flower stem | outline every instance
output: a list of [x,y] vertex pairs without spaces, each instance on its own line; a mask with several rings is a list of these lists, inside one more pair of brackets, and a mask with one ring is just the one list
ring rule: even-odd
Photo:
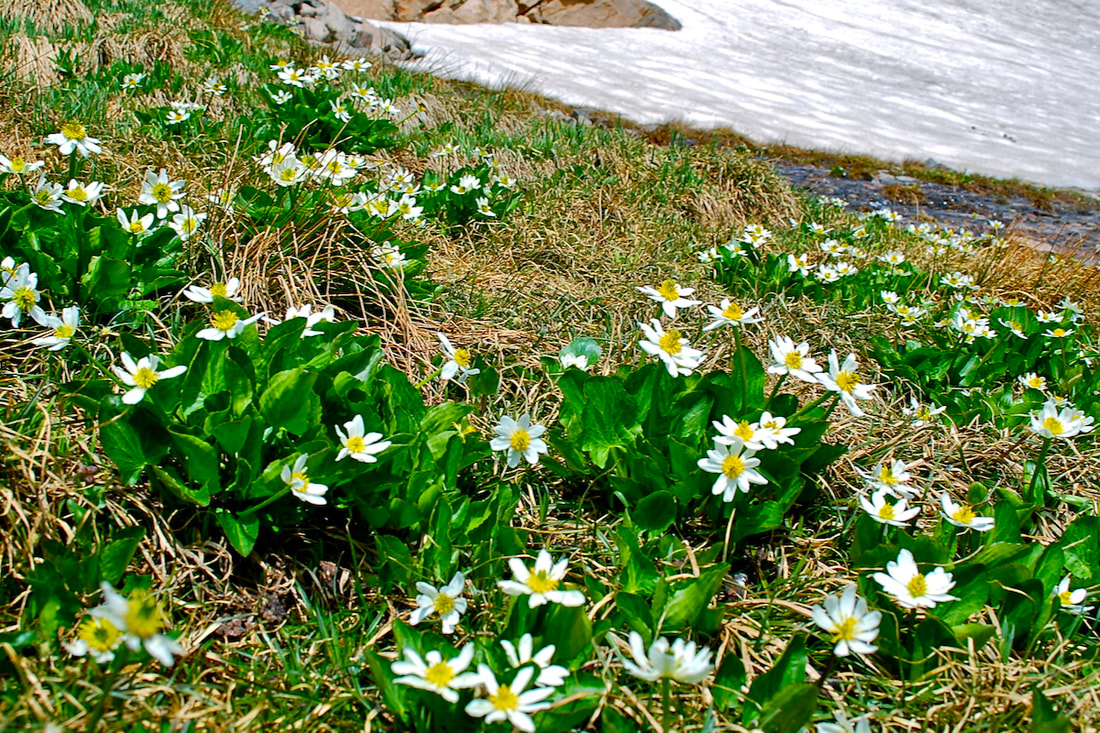
[[1043,445],[1035,462],[1028,488],[1027,495],[1028,499],[1037,506],[1041,504],[1039,498],[1036,494],[1036,488],[1041,470],[1045,470],[1045,461],[1052,442],[1052,438],[1045,438]]
[[816,683],[817,689],[822,690],[827,680],[835,669],[838,658],[834,651],[830,656],[822,673]]
[[291,489],[289,486],[262,501],[256,505],[245,510],[240,514],[253,514],[261,509],[266,507],[290,493]]
[[122,645],[114,660],[114,665],[108,677],[104,683],[102,695],[89,724],[84,728],[88,731],[96,731],[107,709],[111,693],[123,669],[126,665],[129,651],[128,647]]
[[436,377],[442,373],[442,367],[439,367],[432,372],[424,379],[416,384],[414,388],[419,391],[428,383]]
[[772,402],[778,393],[780,388],[789,374],[785,373],[780,375],[778,380],[774,386],[767,400],[766,405],[770,411]]
[[663,733],[670,733],[671,729],[669,724],[671,708],[670,699],[670,687],[671,683],[669,678],[665,677],[662,681],[662,729]]

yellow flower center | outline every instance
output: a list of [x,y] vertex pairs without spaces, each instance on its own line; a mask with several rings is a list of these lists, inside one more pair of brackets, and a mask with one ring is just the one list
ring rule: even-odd
[[679,290],[676,282],[671,279],[667,279],[660,284],[657,289],[662,298],[668,301],[673,301],[679,298]]
[[747,420],[742,420],[734,431],[734,435],[746,441],[752,438],[754,434],[754,431]]
[[67,195],[72,199],[79,201],[86,201],[88,197],[87,191],[83,187],[78,185],[68,190]]
[[165,204],[172,200],[173,191],[170,185],[166,183],[157,183],[152,186],[151,193],[155,201],[161,204]]
[[522,452],[529,448],[531,440],[528,431],[521,428],[516,430],[512,435],[510,439],[510,445],[512,449]]
[[212,326],[222,331],[228,331],[239,321],[239,317],[235,312],[228,310],[223,310],[212,314],[210,321]]
[[1051,434],[1056,436],[1062,434],[1064,430],[1062,422],[1056,417],[1047,417],[1043,422],[1043,428],[1050,432]]
[[772,430],[778,429],[779,427],[778,421],[773,420],[762,423],[761,427]]
[[25,168],[26,164],[24,159],[20,157],[11,158],[9,162],[11,170],[15,173],[21,173]]
[[63,125],[61,129],[62,134],[69,140],[80,142],[87,137],[85,128],[82,124],[75,122],[71,122]]
[[836,381],[838,388],[850,394],[859,383],[857,376],[850,372],[842,371],[836,376]]
[[732,454],[725,457],[722,464],[722,472],[728,479],[736,479],[745,471],[745,464],[741,457]]
[[1057,337],[1062,337],[1066,335],[1067,331],[1061,328],[1053,329],[1053,335]]
[[519,705],[518,697],[505,685],[501,685],[498,689],[496,695],[490,695],[488,698],[496,710],[505,711],[517,709]]
[[210,290],[211,296],[223,297],[223,298],[227,296],[227,285],[222,282],[216,282],[211,286]]
[[310,483],[308,476],[302,472],[293,472],[291,475],[291,484],[293,485],[299,482],[302,484],[293,490],[304,493],[308,488]]
[[291,168],[286,168],[280,172],[280,179],[285,182],[290,182],[295,180],[298,172],[297,169]]
[[1016,331],[1022,331],[1022,324],[1017,321],[1009,321],[1010,328]]
[[86,642],[90,648],[100,652],[110,651],[117,646],[121,635],[118,629],[108,619],[88,618],[81,627],[78,637]]
[[154,370],[147,367],[141,367],[134,373],[133,378],[136,386],[145,389],[151,388],[158,380],[158,375]]
[[796,351],[793,351],[786,354],[784,358],[784,364],[791,369],[801,369],[802,365],[802,357],[800,353]]
[[160,607],[147,591],[135,591],[129,602],[125,619],[128,631],[143,639],[149,638],[160,632],[164,625],[164,619]]
[[724,317],[733,321],[738,321],[745,315],[743,310],[737,303],[731,303],[723,312]]
[[73,335],[75,330],[73,326],[68,324],[62,324],[55,329],[54,334],[55,337],[61,339],[70,339]]
[[132,234],[138,234],[144,231],[145,227],[141,220],[137,219],[129,223],[129,229]]
[[43,188],[37,191],[34,196],[35,202],[44,206],[52,203],[53,197],[49,190]]
[[365,442],[361,436],[350,436],[347,441],[346,446],[347,450],[352,453],[359,453],[365,451]]
[[659,345],[662,350],[671,355],[676,355],[682,351],[681,336],[679,330],[669,330],[662,335],[659,340]]
[[879,510],[879,518],[886,520],[895,520],[896,514],[894,506],[888,503],[884,503]]
[[527,581],[529,588],[535,593],[541,594],[556,590],[559,585],[559,580],[548,577],[548,572],[543,569],[530,575]]
[[28,311],[33,307],[37,300],[37,293],[32,287],[24,286],[15,290],[13,294],[12,299],[20,310],[24,311]]
[[880,471],[878,477],[879,482],[888,486],[892,486],[900,483],[890,467],[883,466]]
[[1043,389],[1045,386],[1045,378],[1034,376],[1027,381],[1028,386],[1035,389]]
[[1072,605],[1072,595],[1071,591],[1067,590],[1059,594],[1058,596],[1062,606]]
[[923,596],[927,593],[927,584],[924,574],[917,573],[908,583],[907,588],[910,594],[914,598],[919,598]]
[[462,348],[460,348],[455,350],[453,357],[454,361],[461,367],[469,367],[472,362],[472,357],[469,351]]
[[180,225],[180,229],[189,234],[194,232],[197,227],[197,222],[195,218],[189,217],[184,220]]
[[455,607],[454,599],[445,593],[440,593],[434,601],[434,609],[441,617],[451,613]]
[[969,525],[976,517],[976,516],[971,507],[964,505],[960,505],[958,509],[951,515],[953,519],[963,524]]
[[441,661],[427,669],[424,675],[424,679],[431,684],[441,687],[446,687],[456,676],[454,672],[446,661]]
[[833,632],[833,642],[846,641],[851,641],[855,639],[855,635],[857,628],[857,619],[853,617],[848,617],[838,624]]
[[930,408],[922,406],[918,408],[915,414],[918,419],[923,420],[928,420],[932,417],[931,413]]

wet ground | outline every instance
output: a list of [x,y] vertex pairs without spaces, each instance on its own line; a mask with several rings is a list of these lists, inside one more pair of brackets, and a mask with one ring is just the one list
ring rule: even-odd
[[1001,220],[1012,233],[1045,252],[1052,249],[1060,254],[1071,255],[1091,264],[1100,264],[1100,206],[1084,207],[1055,202],[1044,208],[1025,198],[995,196],[971,192],[963,189],[884,173],[872,181],[832,176],[827,168],[773,161],[777,169],[797,188],[807,190],[820,198],[837,197],[849,201],[851,211],[867,211],[887,207],[903,216],[908,223],[933,220],[943,226],[957,229],[966,228],[976,233],[986,231],[988,220]]

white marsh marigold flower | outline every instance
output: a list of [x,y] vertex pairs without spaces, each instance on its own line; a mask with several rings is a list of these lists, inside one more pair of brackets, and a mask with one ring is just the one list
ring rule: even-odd
[[874,385],[861,383],[857,374],[858,363],[854,354],[849,354],[841,365],[838,361],[837,353],[833,350],[828,359],[829,371],[818,375],[819,382],[829,390],[836,392],[844,403],[854,415],[861,416],[865,414],[857,404],[857,400],[871,400]]
[[338,453],[335,460],[339,461],[349,456],[354,460],[366,463],[377,462],[376,454],[380,453],[391,446],[393,442],[381,440],[383,435],[377,432],[366,433],[363,419],[361,415],[356,415],[352,420],[344,423],[344,432],[339,427],[335,428],[340,440],[342,447]]
[[439,695],[449,703],[458,703],[459,696],[456,690],[479,685],[481,681],[479,676],[473,673],[464,673],[473,659],[475,648],[470,642],[464,646],[456,657],[446,660],[438,650],[428,651],[422,659],[414,649],[408,648],[403,649],[404,659],[393,662],[391,666],[392,673],[399,675],[393,682],[429,691]]
[[623,659],[624,669],[633,676],[649,681],[668,679],[689,684],[699,684],[712,672],[713,668],[710,662],[712,651],[705,647],[697,648],[695,643],[677,639],[671,643],[664,637],[656,638],[646,651],[641,635],[633,630],[630,634],[630,648],[633,661]]
[[104,602],[101,606],[91,609],[90,615],[107,621],[124,634],[123,641],[133,652],[143,647],[148,654],[167,666],[173,666],[175,656],[184,653],[183,647],[176,641],[161,633],[166,625],[165,615],[155,597],[147,590],[134,590],[129,600],[116,592],[110,584],[104,582],[101,586]]
[[312,482],[306,472],[306,464],[309,456],[301,453],[297,458],[292,466],[283,466],[281,473],[281,478],[288,486],[292,494],[302,501],[316,505],[325,505],[328,501],[323,497],[328,490],[328,486]]
[[529,595],[528,605],[531,609],[549,602],[571,607],[583,605],[585,598],[582,592],[575,590],[562,590],[561,586],[568,567],[568,558],[563,558],[555,564],[547,550],[543,549],[539,552],[533,570],[528,570],[522,560],[515,558],[509,559],[509,566],[513,574],[513,580],[498,580],[498,585],[505,594],[514,596]]
[[955,526],[980,532],[984,532],[993,529],[995,521],[993,518],[985,517],[975,514],[972,507],[967,504],[954,502],[945,491],[940,497],[943,517],[946,521]]
[[508,416],[502,416],[501,421],[493,430],[498,435],[489,442],[493,451],[507,451],[507,464],[510,469],[517,466],[521,457],[532,465],[538,463],[538,455],[548,453],[548,447],[540,437],[546,430],[545,426],[531,424],[530,413],[524,413],[518,421]]
[[747,494],[752,484],[764,485],[768,483],[767,479],[755,469],[760,465],[760,460],[754,457],[754,451],[746,450],[743,442],[738,436],[728,436],[728,443],[717,443],[715,449],[709,450],[705,458],[698,459],[697,465],[705,471],[719,475],[712,488],[713,495],[722,495],[723,501],[729,502],[733,500],[738,490]]
[[680,331],[673,329],[665,331],[657,319],[651,319],[652,326],[642,323],[638,324],[646,338],[638,343],[640,348],[650,354],[656,356],[663,362],[671,376],[688,376],[701,362],[705,355],[704,352],[689,347],[687,339],[683,337]]
[[652,299],[660,303],[664,313],[669,319],[674,319],[677,314],[677,309],[691,307],[700,304],[700,301],[692,300],[685,297],[694,293],[694,288],[681,288],[675,280],[667,279],[655,288],[651,286],[638,287],[638,290]]
[[551,706],[544,700],[554,694],[555,689],[551,687],[539,687],[524,691],[534,675],[534,670],[528,666],[519,671],[510,685],[499,684],[492,669],[481,663],[478,668],[478,675],[486,693],[486,698],[477,698],[469,702],[465,708],[466,713],[472,717],[484,717],[487,723],[508,721],[517,729],[526,733],[534,733],[535,729],[531,714],[547,709]]
[[857,597],[855,585],[848,585],[842,594],[827,596],[823,605],[814,605],[811,610],[815,624],[832,636],[832,640],[836,645],[834,649],[836,656],[847,656],[852,653],[863,654],[873,654],[878,649],[872,643],[878,636],[882,614],[878,611],[868,611],[867,600]]
[[823,370],[810,355],[807,341],[797,345],[787,336],[769,341],[769,347],[775,363],[767,367],[767,373],[793,376],[804,382],[815,384],[819,382],[817,375]]
[[418,608],[411,613],[409,624],[415,626],[434,613],[440,617],[442,624],[442,634],[452,634],[463,613],[467,610],[467,601],[462,595],[465,585],[465,575],[457,571],[448,584],[438,589],[426,582],[417,582],[416,587],[419,593],[416,599]]
[[175,377],[185,372],[187,368],[185,365],[178,365],[158,372],[159,358],[156,354],[143,357],[136,361],[127,353],[121,353],[122,368],[116,365],[111,367],[118,378],[127,386],[132,388],[122,396],[122,403],[127,404],[135,404],[143,399],[147,390],[151,389],[159,380]]
[[959,599],[947,593],[955,586],[952,575],[941,568],[937,568],[928,574],[921,573],[916,564],[912,554],[908,549],[902,549],[896,561],[887,562],[886,572],[876,572],[873,577],[895,600],[901,606],[908,609],[925,608],[933,608],[939,603]]
[[78,122],[73,121],[62,125],[61,131],[45,137],[45,143],[58,145],[60,154],[66,156],[70,155],[75,151],[85,158],[93,153],[97,154],[102,152],[99,139],[88,136],[85,126]]

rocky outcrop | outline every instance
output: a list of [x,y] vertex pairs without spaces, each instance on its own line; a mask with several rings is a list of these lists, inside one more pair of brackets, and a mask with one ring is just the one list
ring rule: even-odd
[[393,61],[406,60],[413,57],[409,42],[401,35],[357,17],[349,16],[338,4],[325,0],[230,0],[234,6],[249,15],[259,15],[265,8],[269,20],[299,28],[305,38],[316,43],[328,45],[348,53],[364,53],[374,56],[381,56]]
[[681,27],[678,21],[663,10],[647,0],[338,0],[341,7],[349,14],[372,19],[412,22],[465,24],[474,23],[538,23],[566,26],[605,27],[642,27],[677,30]]

